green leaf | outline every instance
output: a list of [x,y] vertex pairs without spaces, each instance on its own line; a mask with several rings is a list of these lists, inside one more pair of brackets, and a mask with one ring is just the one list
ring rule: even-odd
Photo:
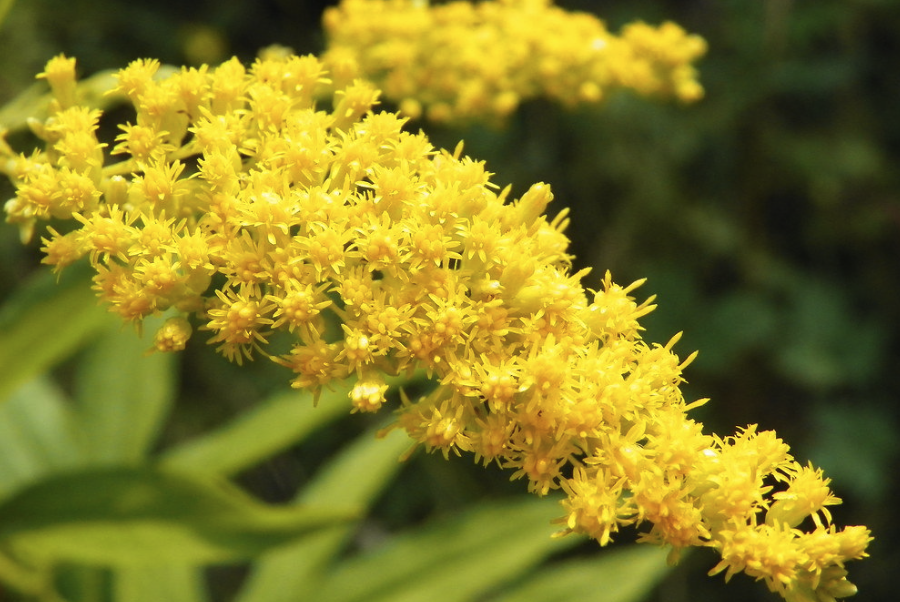
[[[163,466],[212,474],[232,475],[251,467],[285,449],[298,443],[324,425],[350,413],[348,394],[354,384],[351,378],[330,390],[323,390],[316,404],[311,393],[307,391],[294,392],[276,395],[260,403],[217,430],[202,437],[165,451],[160,459]],[[390,386],[420,385],[425,381],[424,373],[416,373],[412,378],[390,377],[386,380]]]
[[259,404],[221,428],[200,438],[164,452],[161,461],[163,466],[209,474],[230,475],[235,474],[295,444],[326,423],[348,413],[350,407],[347,395],[351,385],[344,384],[331,391],[324,391],[316,406],[313,402],[313,396],[307,391],[277,395]]
[[21,287],[0,311],[0,400],[4,400],[18,387],[71,353],[113,319],[99,306],[94,293],[91,289],[87,266],[68,267],[56,283],[56,276],[45,271]]
[[[325,507],[339,505],[367,508],[389,484],[403,465],[399,460],[400,456],[412,443],[404,431],[395,430],[383,438],[377,439],[372,432],[363,434],[325,466],[304,490],[298,501],[302,504]],[[340,550],[357,524],[348,524],[329,528],[267,554],[257,562],[251,575],[235,602],[287,602],[306,599],[316,599],[316,588],[328,564]]]
[[88,441],[91,460],[95,463],[137,463],[143,459],[153,444],[173,401],[175,387],[174,357],[169,354],[148,352],[152,345],[152,336],[163,321],[164,317],[152,317],[143,322],[144,337],[139,336],[132,328],[113,325],[88,349],[79,366],[76,375],[77,414]]
[[638,602],[644,599],[671,569],[666,562],[667,553],[664,549],[647,545],[631,545],[616,549],[603,550],[597,558],[568,560],[545,568],[507,594],[492,599],[492,602],[568,602],[575,599],[581,602]]
[[320,602],[414,602],[437,598],[443,602],[463,602],[473,600],[526,571],[550,554],[580,543],[578,538],[551,538],[554,528],[548,523],[561,512],[556,499],[528,498],[493,503],[484,503],[461,515],[393,538],[386,545],[344,562],[326,578],[321,590],[313,598]]
[[224,562],[250,557],[314,531],[347,520],[353,516],[346,506],[326,508],[265,506],[224,481],[145,468],[110,468],[71,473],[47,479],[21,491],[0,505],[0,542],[31,558],[47,562],[64,560],[87,565],[116,566],[139,564]]
[[202,572],[198,567],[181,564],[160,564],[156,565],[118,567],[113,578],[113,599],[117,602],[204,602],[207,598]]
[[62,471],[83,465],[85,456],[82,438],[70,409],[62,395],[46,378],[40,377],[17,389],[5,404],[0,405],[0,496],[51,473]]
[[404,465],[400,457],[415,443],[402,429],[394,429],[383,436],[376,436],[382,429],[380,428],[360,435],[354,442],[328,462],[302,492],[298,499],[300,504],[326,505],[346,503],[356,506],[364,506],[370,504],[385,488]]

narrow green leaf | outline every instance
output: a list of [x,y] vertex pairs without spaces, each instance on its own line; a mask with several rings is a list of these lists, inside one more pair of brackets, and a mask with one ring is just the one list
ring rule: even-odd
[[301,504],[326,505],[346,503],[356,506],[367,506],[380,494],[404,465],[401,461],[401,455],[415,443],[402,429],[394,429],[380,437],[375,434],[383,429],[379,428],[361,435],[323,467],[313,480],[302,492],[297,501]]
[[142,566],[127,566],[116,569],[113,579],[113,599],[118,602],[204,602],[207,598],[202,572],[198,567],[184,564],[159,564]]
[[[276,395],[262,402],[219,429],[202,437],[165,451],[162,455],[161,462],[163,466],[212,474],[232,475],[246,469],[299,442],[325,424],[349,413],[350,409],[348,394],[354,384],[352,378],[330,390],[323,390],[317,404],[307,390]],[[388,377],[387,381],[391,388],[415,383],[421,385],[425,378],[424,372],[409,377]]]
[[0,310],[0,400],[4,400],[18,387],[71,353],[104,326],[115,320],[100,307],[90,285],[88,266],[78,265],[66,269],[56,283],[56,276],[44,271],[37,277],[24,284]]
[[551,539],[554,528],[548,523],[560,513],[557,500],[529,498],[480,505],[453,519],[434,524],[394,538],[384,546],[344,562],[327,577],[315,598],[319,602],[414,602],[438,598],[443,602],[463,602],[475,599],[524,572],[550,554],[577,544],[576,538]]
[[[300,503],[324,507],[348,505],[367,509],[390,483],[403,464],[399,460],[400,454],[410,446],[411,441],[404,431],[396,430],[379,440],[370,432],[362,435],[324,467],[299,498]],[[235,602],[287,602],[316,599],[316,588],[327,566],[342,547],[356,525],[350,523],[327,529],[267,554],[256,563],[254,570]]]
[[568,602],[574,600],[581,602],[641,602],[671,569],[666,563],[667,551],[650,545],[630,545],[598,552],[597,558],[570,560],[545,568],[506,595],[491,599],[492,602]]
[[151,448],[172,404],[176,386],[175,382],[174,357],[169,354],[147,352],[152,347],[152,336],[163,321],[162,316],[145,319],[142,338],[133,329],[119,324],[111,325],[87,351],[79,365],[76,380],[77,415],[87,438],[92,463],[139,463]]
[[0,405],[0,498],[27,483],[33,482],[46,475],[83,465],[85,457],[82,438],[70,409],[62,395],[45,377],[39,377],[17,389],[5,404]]
[[334,391],[324,391],[316,406],[313,402],[313,396],[307,391],[280,394],[262,402],[221,428],[202,437],[166,451],[161,457],[162,466],[208,474],[233,475],[295,444],[323,425],[348,413],[350,406],[347,396],[351,384],[338,386]]
[[110,468],[71,473],[47,479],[27,488],[0,504],[0,541],[31,557],[47,561],[65,560],[80,564],[114,566],[139,564],[224,562],[250,557],[316,530],[348,520],[353,515],[347,508],[275,507],[263,505],[224,481],[145,468]]

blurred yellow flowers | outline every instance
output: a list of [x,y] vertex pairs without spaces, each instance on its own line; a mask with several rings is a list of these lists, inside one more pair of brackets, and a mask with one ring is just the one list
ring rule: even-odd
[[456,1],[432,5],[422,0],[346,0],[326,11],[324,21],[329,46],[323,57],[339,86],[361,76],[373,81],[388,99],[398,104],[403,114],[415,118],[424,112],[431,121],[500,121],[513,112],[522,101],[541,95],[568,106],[601,101],[615,89],[629,89],[646,96],[673,97],[686,103],[698,100],[704,93],[692,63],[706,52],[706,42],[671,22],[655,27],[639,22],[628,24],[617,36],[607,30],[603,22],[590,14],[563,11],[548,0],[502,0],[476,3]]

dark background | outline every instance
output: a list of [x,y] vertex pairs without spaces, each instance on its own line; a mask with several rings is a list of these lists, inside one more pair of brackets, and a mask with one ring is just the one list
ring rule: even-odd
[[[551,183],[557,197],[550,212],[571,206],[573,221],[569,231],[578,267],[594,266],[586,286],[598,285],[606,268],[620,284],[648,277],[638,296],[657,294],[659,308],[645,320],[648,340],[664,342],[679,330],[686,333],[676,349],[684,356],[698,348],[701,355],[687,371],[686,398],[712,397],[695,415],[720,436],[751,423],[779,432],[799,459],[823,467],[844,504],[833,510],[837,524],[867,524],[873,531],[872,558],[849,567],[861,601],[896,600],[895,571],[900,564],[896,518],[900,352],[900,181],[900,2],[893,0],[560,1],[565,8],[595,12],[613,28],[639,18],[655,24],[670,19],[707,39],[710,50],[699,66],[707,98],[689,107],[649,102],[622,93],[603,106],[567,111],[540,100],[525,104],[504,130],[475,127],[453,129],[420,123],[437,145],[453,148],[462,137],[469,155],[486,160],[497,184],[513,183],[516,196],[537,180]],[[325,3],[296,1],[18,0],[0,30],[0,102],[5,102],[30,83],[49,57],[61,52],[78,58],[80,74],[121,67],[137,57],[154,57],[171,64],[214,63],[234,55],[251,62],[259,48],[277,42],[303,53],[320,51],[325,43],[318,23]],[[288,374],[263,362],[235,371],[199,343],[182,355],[182,399],[165,439],[171,442],[214,425],[268,393],[287,386]],[[408,524],[478,499],[521,491],[525,486],[457,459],[414,458],[379,512],[385,526]],[[292,450],[242,478],[244,484],[270,500],[287,499],[333,442],[363,429],[366,421],[356,416],[320,434],[305,450]],[[652,596],[654,600],[775,600],[774,595],[740,575],[728,586],[704,573],[716,563],[710,554],[696,554]],[[0,301],[39,263],[37,248],[20,246],[15,228],[1,227]],[[226,600],[228,575],[223,574],[221,588]],[[0,189],[5,199],[12,193],[5,181]]]

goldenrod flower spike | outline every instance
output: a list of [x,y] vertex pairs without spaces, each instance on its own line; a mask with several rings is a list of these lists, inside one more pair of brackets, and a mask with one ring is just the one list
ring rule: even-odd
[[485,0],[478,2],[459,0],[431,5],[424,0],[346,0],[326,11],[323,20],[328,38],[328,51],[322,56],[340,86],[359,76],[374,82],[402,113],[415,119],[424,113],[431,121],[501,121],[529,98],[543,96],[568,106],[601,101],[616,89],[629,89],[646,96],[673,97],[686,103],[700,99],[704,92],[692,63],[705,53],[705,41],[670,22],[656,28],[640,22],[627,25],[618,36],[608,31],[603,22],[590,14],[563,11],[548,0]]
[[[843,565],[864,556],[870,537],[865,527],[835,528],[828,507],[838,503],[819,469],[799,465],[776,434],[751,426],[728,438],[709,435],[686,414],[702,402],[686,403],[680,390],[682,372],[694,355],[681,359],[672,351],[678,336],[663,346],[642,341],[640,319],[655,307],[632,297],[642,280],[623,288],[606,272],[595,292],[581,286],[587,271],[571,274],[565,211],[552,221],[543,214],[553,195],[547,184],[536,184],[516,201],[492,183],[483,163],[432,147],[425,135],[406,132],[398,114],[371,111],[379,92],[365,81],[354,82],[334,94],[331,111],[314,104],[330,83],[318,59],[272,53],[246,70],[235,59],[213,69],[186,70],[159,79],[154,61],[138,61],[119,74],[119,87],[135,106],[136,124],[125,124],[109,164],[95,135],[99,113],[60,100],[41,130],[46,148],[29,156],[3,157],[18,194],[7,206],[8,220],[30,228],[38,219],[70,218],[70,230],[46,229],[44,261],[58,270],[85,256],[97,272],[93,287],[110,309],[134,324],[165,311],[174,314],[154,337],[157,351],[182,350],[197,325],[224,356],[238,363],[263,355],[294,371],[293,386],[316,391],[353,375],[357,381],[350,394],[353,411],[374,412],[385,404],[386,376],[423,369],[437,385],[428,396],[403,400],[396,422],[422,447],[448,456],[471,452],[477,461],[499,463],[539,495],[560,488],[564,494],[563,533],[585,533],[605,545],[626,525],[643,527],[642,540],[671,547],[674,556],[687,545],[715,548],[723,557],[712,573],[747,573],[791,601],[829,600],[854,593]],[[546,10],[543,2],[498,4],[481,10]],[[276,331],[293,343],[288,352],[273,352],[267,343]]]

